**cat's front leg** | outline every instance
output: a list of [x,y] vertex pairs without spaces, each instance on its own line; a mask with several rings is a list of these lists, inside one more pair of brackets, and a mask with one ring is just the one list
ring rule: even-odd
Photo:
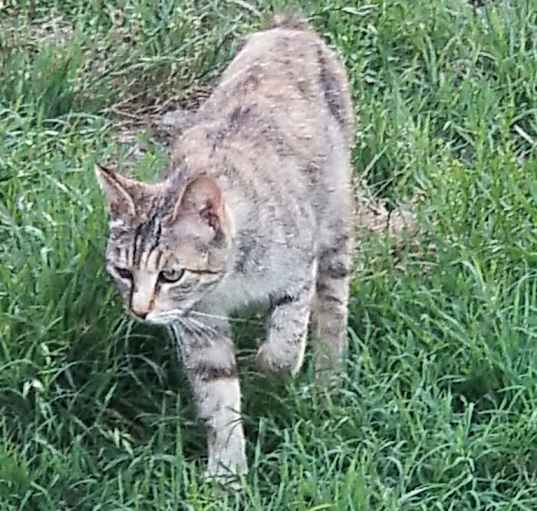
[[244,434],[240,415],[241,411],[241,396],[234,347],[227,328],[211,326],[202,326],[196,319],[190,323],[185,319],[185,325],[172,327],[179,341],[180,351],[192,388],[197,405],[199,417],[205,424],[207,432],[208,452],[208,460],[207,475],[211,478],[224,479],[229,476],[234,476],[246,473],[247,469]]
[[271,303],[271,309],[267,324],[267,339],[260,347],[257,354],[257,367],[264,372],[285,376],[294,375],[301,367],[303,360],[314,287],[314,280],[307,278],[296,291],[274,297]]

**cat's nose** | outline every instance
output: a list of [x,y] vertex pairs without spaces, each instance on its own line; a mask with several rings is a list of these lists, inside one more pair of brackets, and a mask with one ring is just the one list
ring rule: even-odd
[[141,319],[145,319],[147,316],[149,311],[147,311],[137,310],[133,308],[131,311],[133,314]]

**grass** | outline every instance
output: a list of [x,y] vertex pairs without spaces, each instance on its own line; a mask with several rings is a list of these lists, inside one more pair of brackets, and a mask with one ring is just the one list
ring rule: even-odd
[[[537,336],[537,108],[537,1],[491,1],[476,10],[463,0],[354,0],[302,1],[303,11],[345,59],[360,120],[354,158],[356,173],[364,175],[375,193],[391,204],[418,196],[417,214],[421,228],[420,250],[409,249],[396,257],[389,239],[375,238],[362,242],[352,296],[349,333],[351,344],[346,381],[328,407],[321,407],[315,394],[309,357],[301,376],[284,386],[257,376],[251,363],[252,332],[239,330],[249,459],[252,467],[243,494],[219,495],[202,481],[204,442],[174,350],[163,331],[134,327],[125,317],[102,267],[106,221],[102,200],[93,177],[93,161],[111,158],[126,162],[127,149],[119,137],[125,118],[156,112],[170,104],[195,105],[233,55],[241,35],[260,26],[269,11],[288,2],[99,0],[86,1],[25,0],[5,6],[0,23],[0,476],[0,510],[288,510],[292,511],[537,510],[537,362],[534,342]],[[151,143],[135,169],[145,174],[163,160],[162,148]]]

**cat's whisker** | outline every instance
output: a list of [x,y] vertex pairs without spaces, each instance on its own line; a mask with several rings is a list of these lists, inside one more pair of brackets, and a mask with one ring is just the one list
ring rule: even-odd
[[178,321],[181,319],[181,313],[175,311],[171,311],[166,313],[161,317],[167,318]]
[[236,318],[223,316],[212,314],[196,311],[190,311],[189,314],[193,314],[199,316],[230,322],[250,324],[258,326],[265,324],[260,321],[246,319],[244,318]]
[[[184,318],[177,318],[176,324],[180,326],[179,327],[181,332],[181,337],[176,337],[177,343],[177,348],[178,354],[182,359],[189,350],[198,348],[203,345],[207,342],[200,333],[193,329],[191,327],[184,319]],[[191,339],[193,339],[197,342],[193,345],[189,343],[184,344],[181,339],[181,338],[185,336]]]
[[185,328],[189,333],[193,337],[197,340],[200,346],[205,346],[212,343],[210,342],[214,339],[214,335],[209,335],[209,333],[197,327],[195,327],[191,324],[186,324]]
[[214,334],[212,334],[209,332],[198,327],[194,327],[194,326],[190,324],[189,327],[191,335],[193,335],[200,342],[204,345],[208,343],[211,343],[215,338]]
[[181,317],[183,317],[184,313],[181,309],[172,309],[172,310],[159,313],[149,317],[149,321],[158,322],[164,322],[169,321],[171,322],[180,320]]
[[187,334],[191,334],[191,330],[187,327],[182,319],[177,319],[176,323],[179,327],[181,336],[184,336],[185,332]]
[[166,313],[161,313],[154,316],[148,318],[149,322],[160,323],[177,321],[180,316],[181,315],[170,312],[164,312]]
[[183,316],[182,317],[177,319],[178,324],[188,332],[188,333],[193,334],[201,334],[202,332],[200,327],[205,326],[200,324],[195,324],[190,318]]
[[209,325],[208,325],[193,318],[189,317],[188,320],[189,321],[199,329],[197,330],[205,331],[213,335],[213,336],[217,336],[218,335],[218,331],[214,328]]
[[194,318],[189,315],[184,318],[187,321],[191,324],[196,326],[199,328],[207,330],[211,332],[212,333],[217,334],[217,331],[214,327]]

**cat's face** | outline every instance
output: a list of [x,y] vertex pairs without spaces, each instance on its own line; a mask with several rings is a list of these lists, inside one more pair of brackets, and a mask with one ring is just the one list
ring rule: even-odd
[[107,199],[110,216],[110,232],[106,253],[106,269],[114,279],[129,312],[135,317],[152,323],[167,324],[183,316],[218,284],[225,275],[229,250],[228,235],[222,196],[215,181],[206,177],[199,177],[188,184],[180,195],[169,184],[149,185],[137,182],[103,168],[97,168],[97,176]]

